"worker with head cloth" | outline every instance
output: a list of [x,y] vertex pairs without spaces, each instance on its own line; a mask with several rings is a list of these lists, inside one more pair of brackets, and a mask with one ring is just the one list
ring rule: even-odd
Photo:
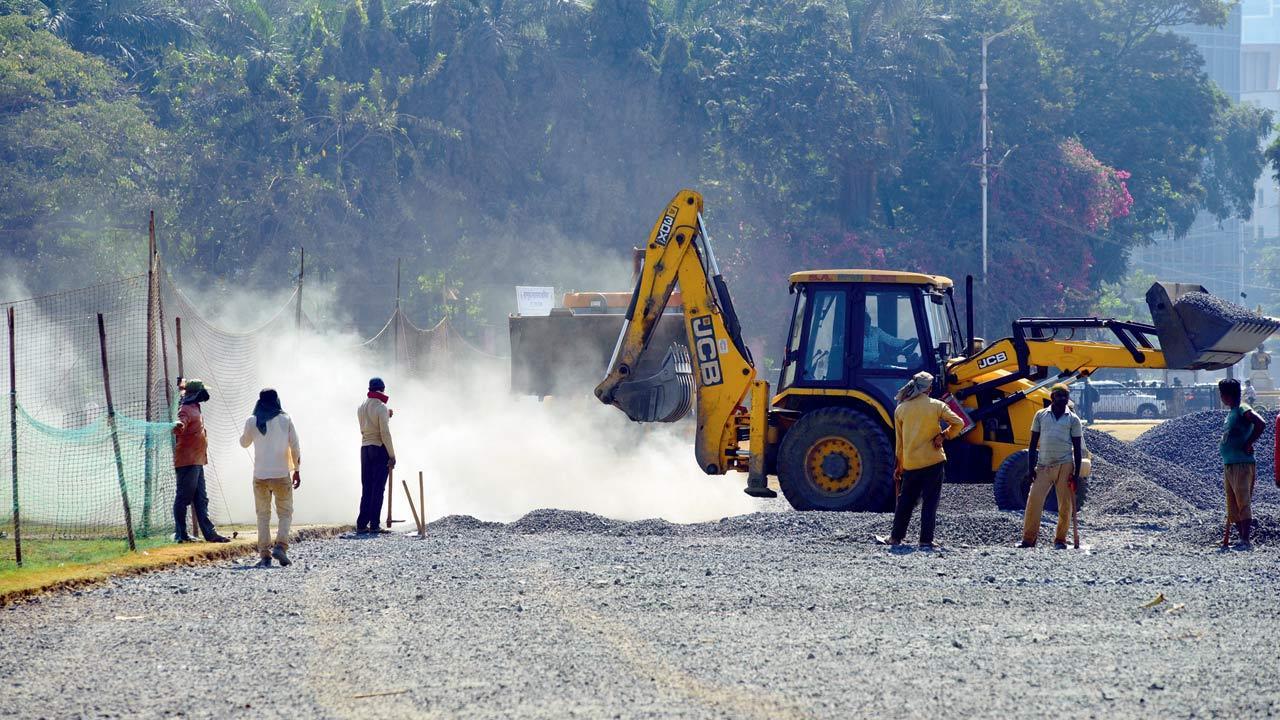
[[385,393],[385,384],[381,378],[373,377],[369,382],[366,401],[358,407],[357,413],[362,439],[360,455],[362,492],[357,525],[357,533],[371,533],[386,532],[379,529],[379,520],[389,471],[395,467],[395,452],[388,424],[393,412],[386,406],[389,398]]
[[896,463],[894,477],[898,491],[892,531],[889,540],[889,545],[901,545],[917,502],[921,504],[920,549],[932,549],[937,509],[944,480],[946,459],[943,443],[958,436],[964,428],[964,421],[944,403],[929,396],[935,380],[929,372],[919,372],[896,393],[895,424],[895,447]]
[[1075,507],[1073,487],[1074,480],[1079,477],[1083,456],[1083,429],[1081,419],[1069,409],[1070,390],[1064,383],[1052,385],[1050,406],[1037,412],[1032,423],[1028,462],[1032,472],[1033,481],[1025,506],[1023,536],[1019,547],[1030,548],[1036,545],[1045,501],[1050,488],[1056,492],[1058,514],[1054,544],[1056,549],[1065,549],[1067,534]]

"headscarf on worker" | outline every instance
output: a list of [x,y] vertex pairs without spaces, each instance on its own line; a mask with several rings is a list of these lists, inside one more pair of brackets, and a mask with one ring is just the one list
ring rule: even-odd
[[188,379],[183,383],[182,388],[184,393],[181,397],[180,403],[184,405],[205,402],[210,399],[209,393],[203,381],[196,379]]
[[252,413],[255,419],[255,424],[260,433],[265,435],[267,431],[267,423],[283,412],[280,400],[277,391],[271,388],[266,388],[261,391]]
[[367,398],[377,399],[385,405],[389,402],[389,398],[384,392],[386,388],[383,380],[379,377],[374,377],[370,379],[368,387]]
[[909,382],[900,388],[895,397],[896,402],[900,403],[908,401],[923,394],[928,395],[929,391],[933,384],[935,378],[930,373],[922,371],[915,374]]

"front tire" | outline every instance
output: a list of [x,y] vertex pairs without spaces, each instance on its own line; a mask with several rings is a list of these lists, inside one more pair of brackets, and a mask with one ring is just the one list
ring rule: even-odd
[[1139,407],[1137,412],[1138,418],[1148,420],[1157,418],[1159,414],[1157,408],[1148,404]]
[[[1011,455],[1001,464],[994,477],[993,489],[997,506],[1001,511],[1024,511],[1032,483],[1028,461],[1029,452],[1025,449],[1017,451]],[[1083,507],[1087,498],[1088,478],[1076,478],[1076,506],[1077,510]],[[1055,489],[1051,488],[1045,499],[1044,511],[1056,514],[1058,507]]]
[[781,488],[789,503],[797,510],[860,511],[886,511],[893,508],[893,449],[887,432],[879,423],[854,409],[839,407],[817,409],[805,415],[786,433],[778,452],[778,475]]

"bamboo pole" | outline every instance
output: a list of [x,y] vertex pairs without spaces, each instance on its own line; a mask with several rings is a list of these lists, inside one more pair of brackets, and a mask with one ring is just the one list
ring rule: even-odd
[[97,317],[104,388],[107,406],[108,422],[111,434],[118,480],[120,489],[129,548],[132,551],[136,551],[136,543],[126,482],[111,389],[105,331],[104,317],[100,312]]
[[414,504],[412,497],[407,481],[402,480],[402,485],[411,509],[411,513],[418,531],[419,537],[422,537],[423,533],[423,525]]
[[[169,365],[169,358],[167,350],[167,341],[162,293],[157,295],[157,307],[164,386],[165,414],[168,422],[172,424],[175,420]],[[169,432],[169,442],[171,454],[176,448],[176,436]],[[175,532],[179,529],[175,527]]]
[[[156,301],[156,242],[154,209],[149,213],[147,308],[146,312],[145,387],[144,417],[147,422],[151,422],[153,418],[154,350],[154,336]],[[154,488],[153,450],[151,436],[149,432],[144,435],[144,491],[141,530],[142,537],[150,537]]]
[[424,487],[423,472],[419,471],[419,506],[421,509],[421,524],[419,533],[420,537],[425,537],[425,528],[427,520],[425,500]]
[[[182,334],[181,317],[175,317],[175,339],[178,375],[179,381],[185,378],[184,371],[184,360]],[[191,515],[192,529],[189,534],[194,538],[201,536],[200,528],[194,502],[191,504]],[[180,528],[175,528],[176,533]]]
[[18,472],[17,409],[16,383],[15,322],[14,308],[10,306],[7,313],[8,325],[8,334],[10,405],[12,508],[14,531],[15,556],[17,566],[22,566],[20,510]]

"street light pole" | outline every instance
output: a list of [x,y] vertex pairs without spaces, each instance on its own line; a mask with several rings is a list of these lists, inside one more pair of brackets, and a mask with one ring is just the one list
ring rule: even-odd
[[[980,183],[981,187],[981,209],[982,293],[984,304],[989,300],[988,282],[988,198],[990,155],[990,137],[988,123],[988,65],[989,45],[997,39],[1010,33],[1019,28],[1021,24],[1010,27],[996,34],[982,36],[981,57],[982,62],[980,92],[981,96],[981,132],[982,154]],[[985,318],[989,317],[989,310],[984,310],[982,326],[985,336],[987,329]]]

